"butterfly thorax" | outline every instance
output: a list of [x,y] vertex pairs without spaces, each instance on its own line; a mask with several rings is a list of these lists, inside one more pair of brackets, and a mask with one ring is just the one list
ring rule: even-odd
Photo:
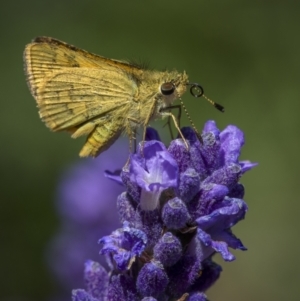
[[[137,92],[134,98],[135,106],[135,110],[131,110],[130,118],[137,119],[137,123],[145,126],[151,120],[162,116],[161,111],[164,108],[171,106],[175,100],[181,97],[186,90],[186,85],[188,82],[188,77],[185,72],[181,73],[175,71],[169,72],[167,71],[163,72],[147,70],[143,72],[142,77],[138,79],[137,86]],[[173,83],[174,87],[175,87],[174,92],[169,95],[164,95],[161,90],[161,86],[165,83]]]

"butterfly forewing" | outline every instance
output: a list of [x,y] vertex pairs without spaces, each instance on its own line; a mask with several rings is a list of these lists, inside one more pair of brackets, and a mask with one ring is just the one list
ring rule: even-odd
[[[107,59],[87,52],[53,39],[47,38],[38,38],[36,41],[26,46],[24,55],[25,61],[25,70],[30,89],[37,102],[41,117],[49,128],[55,131],[67,130],[73,133],[73,137],[77,137],[83,134],[90,134],[88,141],[90,141],[88,151],[84,151],[81,155],[96,155],[102,144],[111,139],[115,140],[122,130],[124,116],[117,114],[120,107],[127,108],[137,92],[137,86],[126,70],[126,63],[111,60],[109,65]],[[95,130],[97,126],[102,128]],[[112,119],[116,120],[111,123]]]
[[[105,115],[110,112],[115,110],[119,107],[128,105],[132,98],[136,89],[126,76],[116,72],[110,71],[108,76],[106,70],[81,68],[66,68],[59,71],[54,71],[51,75],[46,77],[44,83],[37,91],[37,100],[41,117],[52,130],[64,130],[70,127],[76,126],[98,116]],[[113,76],[123,85],[117,85],[109,76]]]

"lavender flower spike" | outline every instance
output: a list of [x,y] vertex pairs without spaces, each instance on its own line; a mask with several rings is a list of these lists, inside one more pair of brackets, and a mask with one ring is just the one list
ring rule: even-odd
[[[219,278],[222,268],[211,259],[217,251],[227,262],[236,259],[228,249],[246,250],[243,244],[232,232],[232,227],[245,217],[248,208],[243,199],[245,191],[243,185],[239,182],[243,174],[253,168],[256,164],[249,161],[239,161],[241,148],[244,144],[244,136],[242,131],[231,124],[221,132],[213,121],[208,121],[204,126],[201,143],[191,128],[183,128],[182,132],[190,146],[188,151],[181,138],[173,140],[167,149],[162,142],[155,140],[146,141],[131,158],[129,165],[125,167],[120,176],[110,177],[118,181],[122,180],[127,190],[118,197],[118,212],[124,227],[99,240],[102,245],[101,254],[105,254],[111,271],[105,271],[100,265],[93,262],[87,262],[85,276],[86,290],[73,290],[73,301],[112,301],[207,301],[205,292]],[[151,129],[147,139],[159,139],[158,135]]]

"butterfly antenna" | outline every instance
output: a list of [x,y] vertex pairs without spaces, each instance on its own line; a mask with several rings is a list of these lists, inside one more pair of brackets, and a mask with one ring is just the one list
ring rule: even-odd
[[222,112],[225,112],[225,108],[221,105],[215,102],[209,98],[205,95],[204,94],[202,95],[204,99],[205,99],[217,109]]
[[221,105],[208,98],[208,97],[204,95],[204,91],[201,85],[197,83],[188,83],[187,85],[191,86],[190,91],[190,92],[193,96],[197,98],[202,96],[211,104],[217,109],[222,112],[225,112],[225,108]]
[[186,107],[183,102],[181,98],[180,97],[180,102],[181,106],[183,109],[193,129],[198,139],[202,144],[203,142],[203,140],[195,125],[190,116],[190,115],[187,110]]

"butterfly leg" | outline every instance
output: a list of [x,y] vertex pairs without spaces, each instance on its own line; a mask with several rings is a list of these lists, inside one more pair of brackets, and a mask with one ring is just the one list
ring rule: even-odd
[[135,153],[137,149],[137,145],[136,138],[137,134],[136,127],[135,125],[132,125],[132,123],[139,125],[138,121],[136,119],[129,117],[127,118],[128,124],[128,125],[126,128],[126,132],[129,137],[129,142],[130,152],[131,152]]
[[[174,109],[178,109],[178,113],[177,117],[178,125],[180,128],[181,112],[181,107],[182,109],[181,105],[174,105],[172,106],[166,107],[161,109],[160,112],[168,111]],[[170,121],[171,121],[171,117],[169,115],[168,120],[164,126],[164,128],[167,124],[170,133],[171,139],[174,140],[174,137]]]
[[155,103],[153,103],[153,104],[146,119],[144,123],[143,133],[142,140],[142,146],[141,144],[142,148],[140,149],[142,149],[142,153],[143,155],[144,146],[146,138],[146,133],[147,127],[151,118],[153,115],[155,107]]
[[[195,125],[189,115],[183,103],[180,104],[182,105],[177,105],[166,107],[161,109],[160,112],[172,110],[170,109],[178,109],[178,113],[177,118],[178,125],[180,128],[181,112],[182,106],[188,118],[195,133],[199,141],[203,144],[203,140],[201,135],[200,134],[197,130]],[[173,134],[171,129],[170,120],[170,115],[166,124],[167,125],[168,125],[170,132],[172,140],[173,138]]]
[[188,151],[189,149],[189,145],[187,141],[183,135],[181,131],[175,116],[170,112],[162,112],[160,113],[164,116],[169,116],[167,117],[172,118],[175,126],[185,145]]

